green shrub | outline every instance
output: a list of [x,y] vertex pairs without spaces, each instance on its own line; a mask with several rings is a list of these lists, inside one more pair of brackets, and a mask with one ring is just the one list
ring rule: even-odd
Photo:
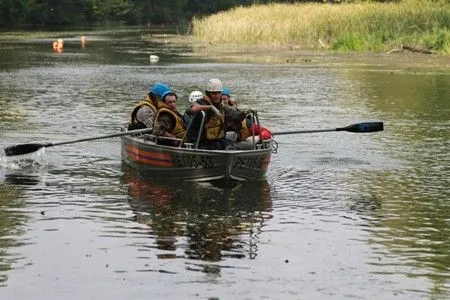
[[360,38],[356,36],[352,35],[345,35],[337,38],[337,40],[333,43],[332,48],[333,50],[342,51],[361,51],[365,49],[363,40]]
[[418,46],[444,53],[449,53],[450,6],[446,0],[404,0],[400,2],[390,2],[384,3],[367,1],[355,3],[330,4],[310,3],[255,5],[248,7],[239,7],[202,19],[193,19],[193,33],[197,40],[214,45],[230,44],[265,45],[286,46],[301,49],[316,49],[329,48],[341,51],[384,51],[408,42],[411,47]]

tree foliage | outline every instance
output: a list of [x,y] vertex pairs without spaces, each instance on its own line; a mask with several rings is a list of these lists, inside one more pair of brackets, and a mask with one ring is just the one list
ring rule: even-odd
[[[211,14],[238,6],[246,6],[258,4],[275,3],[322,2],[336,3],[362,1],[364,0],[218,0],[213,1],[195,0],[0,0],[0,28],[47,28],[52,29],[70,26],[81,26],[88,27],[111,23],[134,25],[150,24],[154,25],[163,24],[175,24],[186,23],[194,16],[202,16]],[[365,0],[382,2],[395,1],[400,0]]]

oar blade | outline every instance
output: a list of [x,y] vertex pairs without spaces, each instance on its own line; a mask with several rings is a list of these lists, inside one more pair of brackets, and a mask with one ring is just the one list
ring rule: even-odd
[[383,131],[384,127],[383,122],[367,122],[363,123],[354,124],[341,128],[337,128],[336,131],[344,131],[356,133],[366,133]]
[[4,149],[6,156],[9,156],[22,155],[34,152],[47,145],[48,144],[36,143],[30,143],[26,144],[21,144],[13,146],[8,147]]

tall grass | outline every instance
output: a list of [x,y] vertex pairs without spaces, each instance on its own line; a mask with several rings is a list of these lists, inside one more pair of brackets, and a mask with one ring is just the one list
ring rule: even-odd
[[227,44],[233,44],[283,46],[312,50],[324,48],[342,51],[382,51],[398,47],[402,44],[418,48],[438,51],[443,53],[450,54],[450,7],[447,0],[404,0],[398,3],[375,3],[371,2],[342,4],[338,5],[314,3],[256,5],[249,7],[239,7],[201,19],[193,19],[193,35],[197,40],[214,45]]

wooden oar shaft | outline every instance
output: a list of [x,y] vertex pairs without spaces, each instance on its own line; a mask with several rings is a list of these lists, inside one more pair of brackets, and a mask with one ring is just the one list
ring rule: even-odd
[[140,129],[136,130],[126,131],[118,133],[100,136],[86,138],[69,141],[53,143],[35,143],[21,144],[13,146],[8,147],[4,149],[6,156],[21,155],[26,154],[37,151],[44,147],[48,147],[67,144],[71,144],[80,142],[96,140],[117,137],[128,135],[133,135],[145,133],[149,132],[153,129],[147,128],[143,128],[145,129]]
[[80,142],[96,140],[123,136],[150,132],[153,130],[150,128],[143,128],[145,129],[141,129],[135,130],[122,132],[113,134],[86,138],[75,140],[62,142],[52,143],[46,144],[45,147],[61,145],[67,144],[71,144]]
[[302,130],[286,131],[272,132],[272,133],[274,136],[279,135],[296,134],[303,133],[311,133],[326,132],[337,131],[337,129],[335,128],[333,129],[325,129],[307,130]]
[[[100,136],[86,138],[69,141],[53,143],[35,143],[21,144],[8,147],[4,149],[6,156],[21,155],[30,153],[38,150],[44,147],[48,147],[67,144],[71,144],[80,142],[96,140],[117,137],[128,135],[133,135],[150,132],[153,129],[147,128],[128,131],[118,133]],[[368,133],[372,132],[383,131],[383,122],[366,122],[364,123],[353,124],[342,128],[326,129],[304,130],[285,131],[275,132],[271,133],[275,136],[280,135],[307,133],[329,132],[338,131],[344,131],[358,133]],[[196,144],[198,145],[199,141],[197,140]]]
[[345,127],[330,129],[303,130],[285,131],[275,132],[271,133],[275,136],[278,135],[292,134],[309,133],[326,132],[343,131],[355,133],[368,133],[382,131],[384,130],[383,122],[366,122],[360,123],[350,125]]

